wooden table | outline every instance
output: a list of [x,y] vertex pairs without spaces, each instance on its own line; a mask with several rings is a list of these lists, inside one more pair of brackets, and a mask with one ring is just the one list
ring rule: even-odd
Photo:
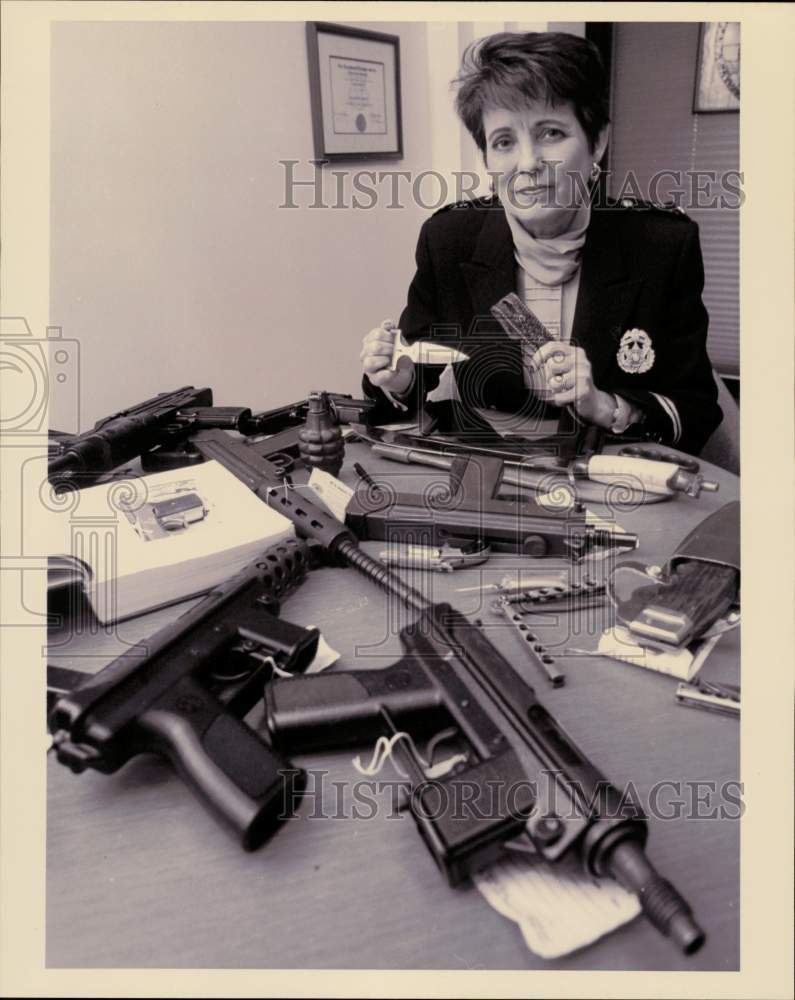
[[[681,707],[674,701],[675,679],[598,657],[561,659],[567,685],[554,690],[528,670],[524,674],[543,702],[605,775],[647,805],[655,793],[659,814],[649,816],[651,862],[685,894],[709,938],[697,955],[686,958],[641,918],[590,947],[558,961],[545,962],[527,950],[517,926],[495,912],[472,886],[452,891],[437,870],[408,813],[395,813],[390,796],[380,798],[373,818],[353,818],[344,794],[356,776],[349,753],[320,754],[298,759],[308,770],[324,770],[323,807],[310,800],[261,851],[245,853],[159,758],[138,758],[110,777],[88,772],[76,778],[50,755],[48,769],[47,960],[48,967],[219,968],[730,970],[739,969],[739,724],[735,719]],[[400,655],[397,631],[411,616],[394,610],[373,584],[351,569],[323,569],[312,574],[284,604],[283,616],[300,624],[316,624],[341,656],[333,670],[385,666]],[[720,493],[650,505],[622,515],[619,523],[640,535],[640,547],[623,558],[660,564],[699,521],[739,494],[735,476],[705,465],[703,472],[720,483]],[[493,643],[525,672],[516,637],[487,610],[488,599],[457,589],[493,581],[521,565],[520,557],[500,555],[481,567],[421,578],[427,593],[487,622]],[[50,663],[94,672],[124,647],[171,620],[183,605],[122,623],[113,631],[75,636],[56,631],[51,635]],[[405,486],[429,481],[428,469],[390,464],[358,444],[349,446],[341,479],[354,485],[353,460],[363,462],[374,477]],[[583,613],[537,629],[548,648],[595,647],[596,638]],[[701,676],[729,683],[739,682],[739,629],[722,637]],[[364,543],[365,550],[377,555],[380,543]],[[319,818],[338,809],[345,818]]]

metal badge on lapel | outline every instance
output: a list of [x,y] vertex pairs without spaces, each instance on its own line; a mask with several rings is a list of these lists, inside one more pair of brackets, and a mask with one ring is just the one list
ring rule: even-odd
[[625,372],[633,374],[641,374],[651,370],[655,360],[655,353],[651,345],[651,338],[645,331],[634,328],[623,333],[617,355],[617,362],[620,368]]

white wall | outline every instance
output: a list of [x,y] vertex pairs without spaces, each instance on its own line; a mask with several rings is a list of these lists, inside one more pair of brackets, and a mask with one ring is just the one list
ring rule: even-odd
[[[399,315],[414,267],[413,254],[419,226],[430,210],[404,197],[405,208],[389,208],[389,191],[372,210],[283,208],[284,172],[279,160],[300,160],[301,176],[311,177],[312,144],[304,23],[53,23],[51,67],[51,323],[80,341],[82,361],[81,428],[121,407],[183,384],[211,385],[218,403],[267,408],[301,398],[313,387],[359,394],[359,351],[362,334],[385,317]],[[363,25],[401,36],[404,159],[347,167],[418,172],[432,168],[427,81],[426,25],[417,22]],[[75,431],[59,414],[56,396],[50,414],[51,427]],[[294,200],[303,207],[311,203],[311,191],[299,188]]]
[[[296,209],[285,209],[285,160],[296,160],[295,177],[311,180],[313,153],[304,22],[72,22],[53,23],[51,58],[51,216],[50,323],[79,341],[81,356],[80,429],[114,410],[184,384],[212,386],[217,403],[269,408],[303,397],[314,387],[359,394],[359,351],[362,336],[382,319],[399,316],[414,267],[413,254],[419,227],[435,206],[458,197],[452,177],[458,170],[483,172],[479,154],[454,112],[450,84],[467,41],[499,30],[565,30],[582,34],[583,25],[520,22],[370,23],[358,25],[400,36],[404,156],[401,160],[326,166],[323,200],[330,206],[337,201],[335,171],[344,171],[346,200],[356,170],[440,172],[449,182],[446,192],[430,179],[423,183],[418,204],[406,179],[398,180],[401,207],[393,207],[390,181],[377,182],[378,202],[372,209],[310,208],[314,193],[304,186],[295,190]],[[50,401],[50,426],[74,431],[71,400],[59,397],[57,385]]]

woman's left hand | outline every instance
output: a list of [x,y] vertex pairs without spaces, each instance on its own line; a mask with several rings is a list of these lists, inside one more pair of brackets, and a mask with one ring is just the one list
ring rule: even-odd
[[549,341],[536,351],[530,361],[536,370],[536,383],[541,385],[544,398],[558,406],[572,404],[579,415],[586,420],[606,427],[611,423],[615,405],[613,397],[597,388],[593,382],[591,365],[583,349],[563,341]]

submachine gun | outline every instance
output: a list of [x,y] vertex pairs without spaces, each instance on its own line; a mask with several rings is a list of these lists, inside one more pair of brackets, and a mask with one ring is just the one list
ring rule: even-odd
[[[264,682],[275,672],[304,671],[314,658],[320,633],[280,620],[278,600],[303,578],[310,562],[306,544],[289,539],[270,548],[252,565],[219,586],[178,619],[91,676],[57,670],[63,688],[50,713],[49,724],[57,759],[77,774],[89,768],[107,774],[115,772],[137,754],[151,752],[169,759],[207,805],[233,828],[246,850],[260,846],[287,816],[285,810],[304,784],[305,774],[277,755],[242,719],[262,696]],[[62,679],[66,673],[76,674],[81,683],[71,691]]]

